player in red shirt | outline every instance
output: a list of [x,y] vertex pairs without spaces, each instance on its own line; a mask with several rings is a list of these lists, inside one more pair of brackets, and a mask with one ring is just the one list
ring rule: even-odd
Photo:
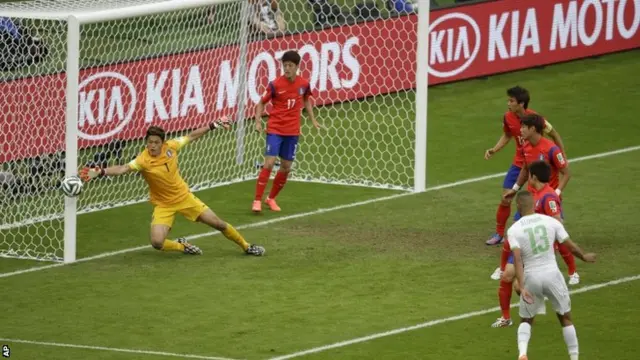
[[[524,141],[521,135],[521,128],[520,119],[527,114],[535,114],[535,111],[528,108],[530,97],[529,92],[521,87],[517,86],[507,90],[508,102],[508,111],[504,114],[503,121],[503,134],[493,148],[486,150],[485,155],[485,159],[489,159],[508,144],[512,138],[516,141],[516,152],[512,164],[505,177],[503,184],[503,194],[514,185],[523,167],[524,159],[521,154],[521,148]],[[510,215],[511,207],[511,199],[502,199],[498,207],[496,214],[496,232],[490,239],[486,241],[486,245],[495,245],[500,244],[503,240],[505,228]],[[563,144],[560,136],[550,123],[544,120],[543,134],[549,136],[563,151]],[[491,277],[497,280],[500,276],[495,274]]]
[[[528,114],[521,119],[521,135],[524,140],[521,150],[524,159],[523,168],[511,189],[507,190],[503,196],[504,199],[509,200],[513,198],[522,185],[527,181],[529,173],[526,169],[528,164],[541,160],[547,162],[551,167],[551,173],[549,183],[554,189],[556,193],[560,196],[562,191],[566,186],[571,176],[568,164],[562,151],[554,142],[543,137],[542,133],[545,121],[540,115],[534,114]],[[534,192],[530,183],[528,191]]]
[[295,158],[300,130],[301,108],[305,108],[315,128],[321,128],[314,116],[312,105],[310,101],[311,91],[309,81],[297,75],[298,69],[301,59],[300,55],[295,51],[288,51],[283,54],[282,60],[284,74],[269,83],[267,89],[255,108],[256,132],[263,133],[262,116],[265,106],[269,101],[273,105],[267,123],[266,151],[263,166],[257,181],[255,196],[252,206],[253,212],[260,212],[263,194],[277,157],[281,158],[280,167],[273,181],[271,190],[265,201],[272,211],[281,211],[275,199],[285,184],[293,162]]
[[[522,148],[522,155],[524,159],[524,166],[516,182],[511,189],[505,192],[504,197],[506,200],[512,198],[529,177],[528,165],[538,161],[543,161],[550,165],[550,175],[548,184],[554,191],[561,200],[561,191],[565,188],[571,176],[568,163],[563,153],[557,145],[542,136],[542,131],[544,124],[544,120],[540,115],[534,114],[529,114],[522,118],[521,134],[524,140]],[[575,266],[575,259],[568,249],[564,248],[559,248],[560,252],[569,269],[569,285],[575,285],[579,283],[580,279]],[[503,252],[501,259],[501,264],[500,269],[504,269],[504,265],[506,262],[506,257]],[[528,191],[534,194],[537,190],[532,186],[533,182],[529,182]],[[516,214],[515,220],[519,220],[519,214]],[[499,272],[498,268],[494,273]]]
[[[562,222],[563,220],[563,214],[560,197],[556,192],[554,188],[549,185],[552,170],[551,166],[543,160],[539,160],[528,164],[529,182],[535,204],[535,212],[541,214],[553,217]],[[493,323],[492,327],[503,327],[510,326],[512,323],[510,316],[510,305],[512,292],[515,276],[515,269],[513,263],[513,257],[508,240],[504,242],[503,251],[503,256],[507,258],[503,266],[501,263],[503,272],[500,279],[500,285],[498,291],[499,302],[502,314],[502,316]],[[575,274],[575,259],[568,248],[565,245],[554,242],[554,248],[560,252],[570,268],[570,285],[571,283],[571,265],[573,265],[573,271]],[[568,262],[565,253],[571,257],[571,264]],[[519,293],[519,287],[516,283],[516,292]],[[516,221],[519,220],[519,214],[516,214]]]

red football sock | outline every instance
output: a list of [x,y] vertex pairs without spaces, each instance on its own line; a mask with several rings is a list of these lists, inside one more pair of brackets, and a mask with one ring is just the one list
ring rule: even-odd
[[496,231],[500,236],[504,236],[504,235],[506,224],[509,218],[510,214],[511,207],[510,204],[508,206],[504,206],[501,202],[497,210],[496,217]]
[[501,255],[500,268],[500,270],[504,272],[508,261],[508,259],[511,253],[510,247],[508,241],[504,241],[503,244]]
[[512,292],[512,282],[507,282],[500,280],[500,286],[498,292],[500,308],[501,308],[502,316],[505,319],[510,319],[510,308]]
[[568,247],[564,244],[558,244],[558,250],[560,253],[564,261],[568,267],[568,273],[569,275],[573,275],[576,271],[576,264],[574,255],[571,252]]
[[255,199],[257,201],[261,201],[266,187],[270,177],[271,171],[272,170],[263,168],[261,171],[257,180],[256,186]]
[[273,181],[271,190],[270,191],[268,198],[273,199],[275,199],[286,183],[287,182],[288,172],[284,172],[278,171]]

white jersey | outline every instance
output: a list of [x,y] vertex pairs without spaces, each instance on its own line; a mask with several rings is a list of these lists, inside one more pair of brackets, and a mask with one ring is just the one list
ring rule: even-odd
[[507,238],[511,249],[520,249],[525,274],[530,274],[536,272],[547,272],[551,270],[559,270],[556,259],[553,243],[557,241],[561,243],[568,239],[569,236],[562,223],[555,218],[545,215],[536,213],[531,215],[524,216],[510,227],[507,233]]

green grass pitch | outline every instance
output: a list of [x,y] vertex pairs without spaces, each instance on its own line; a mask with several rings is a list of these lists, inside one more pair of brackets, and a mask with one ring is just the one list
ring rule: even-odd
[[[16,339],[28,342],[0,340],[12,349],[11,359],[110,360],[189,358],[212,359],[270,359],[347,340],[496,307],[498,283],[488,278],[498,263],[500,249],[483,245],[492,232],[502,178],[494,178],[352,207],[355,203],[400,193],[390,190],[290,182],[278,198],[284,212],[255,215],[249,211],[255,183],[246,182],[196,193],[222,217],[239,228],[248,240],[267,247],[265,258],[245,257],[234,244],[217,235],[202,236],[193,241],[205,251],[201,258],[158,252],[147,246],[151,206],[145,203],[79,216],[77,253],[80,259],[137,247],[144,249],[7,277],[12,272],[45,265],[37,262],[0,258],[0,339]],[[434,187],[506,171],[513,155],[513,144],[487,162],[483,158],[484,150],[494,144],[501,132],[501,117],[506,108],[505,89],[519,83],[533,93],[531,107],[547,117],[564,138],[569,159],[640,145],[639,87],[640,49],[596,58],[430,88],[429,101],[427,185]],[[640,150],[572,163],[573,178],[564,193],[567,230],[582,247],[600,254],[597,264],[577,264],[583,282],[577,289],[640,274],[638,234]],[[490,312],[306,355],[300,359],[449,359],[510,360],[517,358],[516,328],[490,329],[499,312]],[[573,295],[573,311],[583,360],[636,360],[639,281],[629,281]],[[568,358],[556,318],[551,314],[537,318],[529,351],[532,359],[558,360]],[[356,118],[357,113],[336,106],[318,109],[318,119],[328,123]],[[382,103],[409,104],[404,93],[365,100],[358,107],[389,109]],[[171,236],[198,236],[209,229],[179,219]],[[344,206],[328,213],[317,210]]]
[[[195,241],[205,252],[201,258],[161,253],[150,249],[0,279],[3,291],[2,338],[232,358],[265,359],[380,332],[497,306],[496,283],[488,278],[498,261],[499,249],[483,245],[491,232],[502,179],[495,178],[445,189],[244,229],[243,233],[251,241],[265,245],[269,254],[263,258],[247,258],[221,236],[206,236]],[[565,139],[569,159],[639,145],[640,126],[634,119],[639,110],[637,80],[628,74],[639,73],[638,50],[619,54],[443,86],[430,89],[428,160],[428,184],[435,186],[507,170],[513,151],[512,145],[489,162],[482,159],[484,149],[492,145],[500,134],[500,117],[505,108],[505,88],[519,83],[533,92],[532,107],[547,116]],[[639,274],[636,214],[640,211],[634,184],[640,181],[640,152],[632,152],[578,162],[572,165],[574,176],[566,190],[565,207],[568,230],[579,244],[600,254],[599,264],[577,264],[585,286]],[[494,330],[488,326],[498,314],[492,313],[309,355],[308,359],[515,359],[515,328]],[[574,295],[573,304],[583,359],[635,359],[636,301],[640,288],[636,281]],[[291,182],[281,195],[282,214],[255,216],[248,211],[254,184],[249,182],[197,193],[221,216],[239,226],[394,194],[390,191]],[[140,204],[79,217],[78,254],[81,258],[146,244],[150,205]],[[161,359],[167,356],[10,343],[15,359]],[[550,315],[538,319],[530,346],[532,358],[566,359],[566,353],[556,319]],[[174,229],[173,236],[200,234],[208,229],[179,220]],[[34,262],[0,259],[1,273],[37,266]]]

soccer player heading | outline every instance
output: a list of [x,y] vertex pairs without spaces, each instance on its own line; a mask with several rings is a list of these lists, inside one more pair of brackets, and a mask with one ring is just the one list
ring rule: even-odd
[[534,318],[544,306],[544,298],[547,297],[551,303],[561,324],[563,337],[567,347],[570,360],[579,360],[579,348],[577,334],[571,318],[571,304],[570,295],[556,261],[553,248],[550,243],[556,241],[566,245],[574,255],[586,262],[595,262],[597,256],[592,253],[584,253],[570,238],[561,222],[551,217],[540,214],[535,214],[535,200],[530,192],[521,192],[516,197],[516,204],[523,217],[510,227],[507,233],[508,240],[514,252],[514,263],[517,280],[521,288],[519,313],[521,320],[517,333],[517,341],[519,353],[519,360],[528,360],[527,352]]
[[[254,200],[252,204],[252,211],[261,212],[262,198],[277,157],[280,157],[280,167],[273,181],[271,190],[265,202],[273,212],[281,210],[275,200],[279,193],[285,185],[297,152],[301,123],[301,109],[305,108],[316,130],[321,128],[320,124],[316,121],[310,99],[312,93],[309,81],[298,75],[298,71],[301,59],[300,55],[295,51],[286,51],[281,59],[285,73],[269,83],[255,109],[255,129],[260,135],[266,130],[266,146],[263,165],[257,180]],[[271,101],[272,107],[267,122],[267,128],[263,130],[262,117],[265,107]]]
[[139,172],[147,183],[149,187],[150,201],[154,206],[150,235],[151,244],[155,249],[165,251],[178,251],[188,254],[200,255],[202,251],[196,246],[187,242],[185,238],[181,238],[176,241],[166,239],[172,227],[177,212],[189,220],[203,223],[219,231],[227,238],[240,246],[246,254],[260,256],[265,253],[265,249],[261,246],[249,244],[235,228],[221,219],[206,205],[192,193],[180,174],[178,164],[178,154],[188,144],[198,139],[207,133],[219,129],[231,129],[227,118],[214,121],[207,126],[195,130],[186,136],[166,141],[166,132],[158,126],[149,127],[145,136],[146,148],[133,160],[127,164],[103,168],[99,167],[86,167],[81,170],[81,176],[86,182],[104,176],[117,176],[132,172]]
[[[524,160],[521,149],[525,139],[521,135],[521,125],[520,121],[526,114],[536,114],[535,110],[529,109],[530,95],[528,90],[519,86],[515,86],[506,90],[508,109],[503,116],[502,125],[502,135],[493,147],[485,151],[484,157],[488,160],[496,153],[503,149],[514,138],[516,149],[512,164],[508,170],[503,182],[503,195],[514,186],[523,166]],[[503,198],[500,202],[496,214],[496,230],[494,235],[490,239],[486,241],[487,245],[499,245],[503,240],[506,224],[510,216],[511,208],[511,198]],[[543,133],[548,136],[559,146],[562,151],[565,149],[560,135],[547,120],[544,120]]]

